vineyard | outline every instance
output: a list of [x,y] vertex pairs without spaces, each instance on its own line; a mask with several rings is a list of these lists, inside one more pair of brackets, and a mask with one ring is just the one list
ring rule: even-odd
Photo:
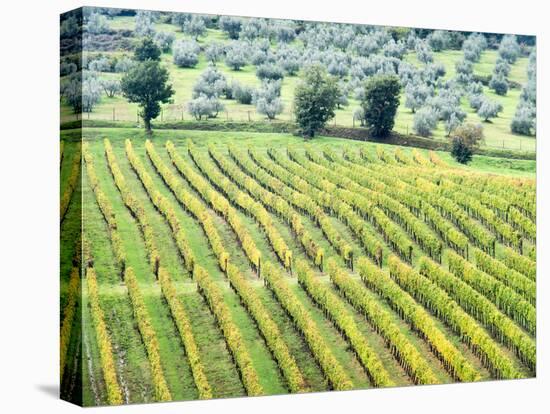
[[62,395],[87,405],[99,405],[357,389],[535,377],[536,370],[536,188],[534,179],[486,173],[457,167],[437,153],[401,147],[357,143],[330,145],[293,138],[286,140],[197,139],[166,134],[147,140],[106,134],[74,142],[68,133],[61,146],[61,367]]

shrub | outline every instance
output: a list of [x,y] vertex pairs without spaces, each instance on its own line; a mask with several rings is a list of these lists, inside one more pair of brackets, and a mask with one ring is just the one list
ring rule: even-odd
[[198,44],[194,41],[180,40],[174,44],[173,51],[173,60],[176,65],[180,67],[184,67],[188,68],[195,67],[198,62],[198,55],[200,48]]
[[420,136],[427,137],[431,135],[433,129],[437,126],[438,118],[439,117],[437,111],[430,107],[424,107],[419,110],[415,113],[413,120],[413,131]]
[[482,126],[469,123],[460,126],[453,131],[451,138],[452,147],[451,152],[452,155],[459,163],[466,164],[471,161],[474,152],[478,147],[483,138],[483,131]]

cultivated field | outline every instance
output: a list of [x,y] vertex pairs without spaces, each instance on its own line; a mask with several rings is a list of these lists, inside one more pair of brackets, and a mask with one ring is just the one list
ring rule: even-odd
[[[150,142],[138,130],[86,129],[83,145],[74,141],[70,130],[62,134],[61,188],[62,268],[61,328],[62,394],[75,398],[81,382],[85,405],[113,404],[444,383],[534,377],[536,365],[535,266],[536,217],[534,161],[509,161],[506,166],[486,157],[477,157],[468,169],[453,164],[449,155],[402,147],[319,138],[311,144],[290,135],[234,133],[235,137],[200,131],[157,131]],[[81,259],[74,243],[83,221]]]

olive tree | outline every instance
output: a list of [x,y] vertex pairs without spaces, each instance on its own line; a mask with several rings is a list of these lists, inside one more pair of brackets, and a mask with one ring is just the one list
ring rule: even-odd
[[202,95],[188,102],[187,107],[188,112],[198,120],[206,119],[211,118],[215,118],[218,116],[219,112],[223,111],[224,107],[222,103],[215,97],[209,97]]
[[105,79],[101,81],[101,82],[103,89],[108,97],[111,98],[115,97],[115,96],[121,92],[121,85],[119,80],[115,79]]
[[450,36],[448,31],[442,30],[434,30],[428,37],[428,43],[430,47],[431,47],[433,51],[438,52],[448,48],[450,41]]
[[495,73],[491,78],[489,83],[489,87],[498,95],[502,96],[507,94],[509,85],[506,79],[503,75],[499,73]]
[[203,95],[209,98],[213,97],[218,98],[224,91],[227,87],[227,82],[225,76],[214,66],[210,65],[206,70],[202,72],[197,81],[193,87],[193,99]]
[[218,42],[211,42],[206,46],[205,51],[205,56],[209,62],[210,62],[215,65],[215,64],[223,58],[224,54],[224,48],[222,44]]
[[241,31],[242,19],[240,18],[228,16],[221,16],[219,20],[219,26],[222,31],[226,32],[230,39],[238,39],[240,31]]
[[247,50],[245,45],[239,42],[235,42],[227,47],[225,53],[226,53],[225,62],[231,69],[237,71],[247,64]]
[[92,112],[94,106],[96,106],[101,100],[102,86],[101,82],[98,77],[94,76],[85,76],[82,83],[82,112]]
[[142,10],[138,10],[135,17],[135,31],[136,35],[141,36],[148,37],[152,37],[156,34],[155,23],[157,16],[154,12]]
[[500,57],[507,61],[507,62],[511,64],[515,62],[520,55],[520,48],[517,42],[516,36],[512,35],[505,35],[502,39],[499,46],[498,52]]
[[173,61],[177,66],[182,67],[188,68],[195,67],[198,62],[198,55],[200,51],[200,46],[194,41],[184,40],[180,40],[174,43],[173,50]]
[[231,86],[233,98],[238,102],[242,104],[251,104],[253,99],[254,89],[252,86],[240,83],[236,81],[233,81]]
[[173,32],[158,31],[154,36],[154,39],[157,44],[162,51],[166,53],[170,51],[172,47],[172,45],[175,39],[175,36]]
[[270,120],[275,119],[278,114],[282,113],[284,107],[282,102],[279,96],[274,89],[269,87],[270,82],[266,82],[262,87],[257,90],[253,92],[253,102],[255,105],[258,112],[265,115]]
[[420,136],[427,137],[431,135],[432,131],[436,128],[439,116],[436,110],[431,107],[423,107],[416,112],[413,119],[413,131]]
[[417,57],[418,60],[423,63],[426,64],[433,62],[433,56],[431,47],[424,41],[420,41],[416,43],[415,50]]
[[497,117],[499,113],[503,110],[503,106],[499,102],[485,98],[482,102],[477,112],[480,117],[485,121],[483,122],[489,122],[489,119]]
[[535,107],[531,104],[527,102],[523,102],[522,104],[517,107],[513,118],[511,124],[511,131],[517,134],[530,136],[535,134],[536,130],[536,111]]
[[405,107],[410,108],[412,113],[415,113],[416,109],[417,109],[423,106],[428,98],[433,94],[433,89],[424,83],[417,81],[410,81],[405,88]]
[[93,34],[101,34],[109,32],[109,25],[106,17],[101,14],[96,12],[92,12],[87,18],[86,29],[87,32]]
[[198,40],[198,38],[206,33],[206,26],[202,17],[197,15],[193,15],[190,19],[185,21],[183,25],[183,32],[191,36],[196,40]]
[[284,78],[284,73],[281,67],[276,64],[266,63],[257,67],[256,76],[261,80],[278,80]]

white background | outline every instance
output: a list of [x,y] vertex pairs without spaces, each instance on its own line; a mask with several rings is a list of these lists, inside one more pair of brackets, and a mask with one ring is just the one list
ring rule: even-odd
[[[59,413],[74,412],[77,408],[57,399],[58,359],[58,153],[58,22],[60,13],[83,4],[68,0],[46,1],[9,0],[2,4],[0,28],[0,278],[0,411],[8,413],[19,412]],[[93,412],[144,413],[216,412],[233,413],[330,412],[347,411],[424,413],[523,413],[548,412],[550,386],[548,364],[548,274],[549,264],[548,220],[549,192],[544,179],[549,173],[548,123],[549,23],[545,2],[526,0],[504,1],[463,0],[447,1],[391,0],[387,1],[317,0],[155,0],[112,1],[85,4],[104,6],[333,21],[435,28],[534,34],[538,35],[538,265],[538,367],[536,380],[511,381],[318,394],[146,405],[87,410]]]

